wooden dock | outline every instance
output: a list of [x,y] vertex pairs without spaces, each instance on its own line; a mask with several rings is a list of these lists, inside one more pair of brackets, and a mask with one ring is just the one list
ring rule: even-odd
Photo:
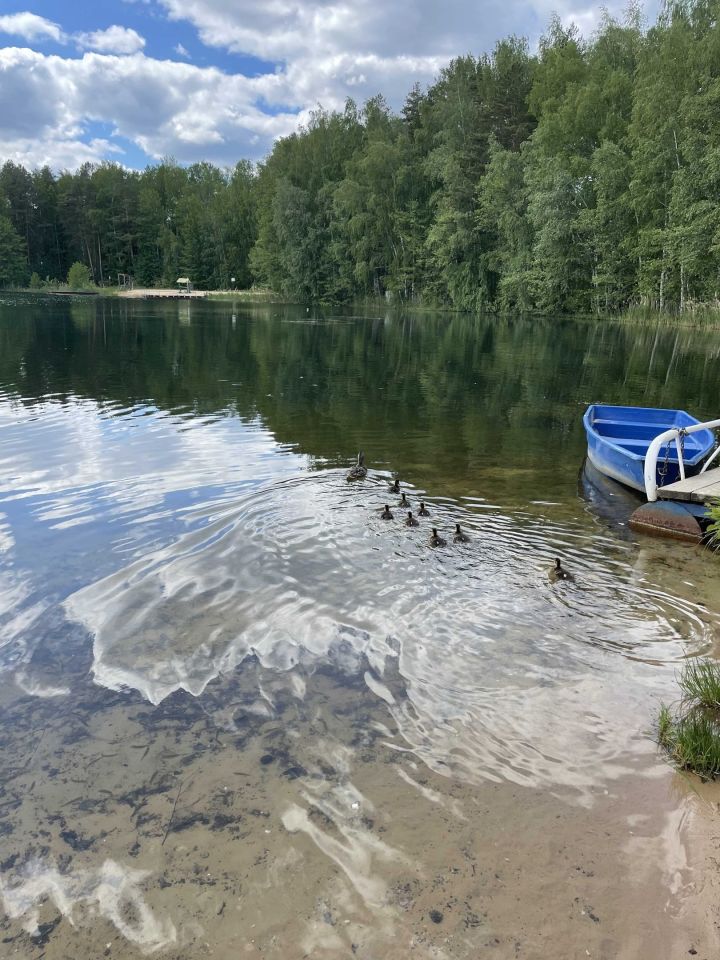
[[700,474],[682,479],[666,486],[657,488],[657,495],[659,499],[680,501],[703,504],[708,504],[720,499],[720,466]]
[[179,300],[202,299],[208,297],[209,291],[193,290],[189,291],[172,288],[157,289],[153,288],[136,288],[131,290],[119,291],[118,297],[130,299],[170,299]]

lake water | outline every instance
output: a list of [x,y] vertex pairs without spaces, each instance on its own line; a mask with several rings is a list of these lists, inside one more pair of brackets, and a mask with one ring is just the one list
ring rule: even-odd
[[[714,792],[670,771],[652,743],[658,703],[675,699],[677,667],[686,655],[716,654],[720,635],[719,560],[700,548],[634,536],[626,526],[634,498],[583,474],[582,409],[593,401],[684,407],[702,418],[717,417],[720,341],[710,332],[549,319],[515,320],[236,304],[4,297],[0,302],[0,906],[0,957],[198,957],[527,958],[680,956],[715,945],[697,895],[706,889],[702,840],[713,828]],[[397,474],[414,510],[423,499],[432,516],[409,530],[387,484]],[[557,554],[577,577],[575,584],[550,585],[546,572]],[[345,472],[361,447],[370,465],[367,480],[349,485]],[[429,547],[432,525],[448,540],[446,548]],[[457,521],[471,540],[451,543]],[[385,502],[396,512],[392,522],[379,518]]]

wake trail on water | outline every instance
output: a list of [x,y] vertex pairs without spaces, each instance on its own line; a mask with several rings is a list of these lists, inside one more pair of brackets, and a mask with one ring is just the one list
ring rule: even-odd
[[[200,698],[208,687],[252,657],[269,676],[286,676],[296,696],[304,696],[308,678],[319,668],[361,677],[397,726],[397,750],[411,750],[436,771],[475,782],[504,779],[528,785],[558,784],[581,791],[599,778],[627,773],[628,755],[637,750],[636,713],[639,701],[658,680],[651,666],[706,648],[717,634],[718,623],[702,607],[664,592],[631,566],[632,553],[602,536],[590,537],[577,525],[531,514],[431,498],[424,490],[403,486],[413,508],[424,498],[432,514],[419,528],[405,528],[384,474],[373,474],[363,484],[348,484],[338,470],[322,470],[257,487],[231,503],[202,504],[185,516],[193,530],[67,598],[64,609],[93,636],[93,674],[96,682],[111,689],[134,688],[156,705],[179,689]],[[471,542],[434,550],[428,545],[431,525],[450,538],[456,521],[469,533]],[[550,585],[546,570],[557,551],[578,577],[575,585]],[[394,522],[379,519],[386,501],[397,512]]]

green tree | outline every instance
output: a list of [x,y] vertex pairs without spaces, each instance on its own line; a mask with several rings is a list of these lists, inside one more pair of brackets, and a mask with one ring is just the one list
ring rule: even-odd
[[235,278],[234,287],[239,288],[248,288],[253,280],[250,265],[250,254],[257,235],[257,218],[255,188],[256,176],[254,166],[248,161],[239,161],[231,173],[222,202],[222,206],[217,215],[223,229],[223,245],[225,261],[225,270],[224,285],[228,284],[231,277]]
[[27,263],[22,242],[8,217],[0,214],[0,287],[19,286],[23,284],[28,277]]
[[342,285],[336,240],[333,235],[333,190],[344,177],[346,165],[362,142],[362,128],[355,103],[348,101],[343,113],[314,112],[307,127],[288,137],[279,140],[267,160],[259,166],[256,188],[257,216],[257,240],[250,256],[251,269],[259,281],[299,299],[333,299]]
[[698,50],[688,6],[671,4],[666,7],[657,23],[648,33],[639,60],[634,89],[634,105],[629,133],[632,155],[631,191],[638,219],[638,294],[644,300],[663,308],[670,302],[680,303],[685,285],[677,255],[682,259],[682,246],[673,221],[672,197],[674,181],[684,166],[682,135],[682,109],[687,96],[700,93],[697,61],[704,51]]
[[71,266],[68,272],[67,279],[67,283],[70,288],[74,290],[81,290],[89,288],[93,285],[90,271],[86,264],[79,262],[75,262]]
[[427,238],[431,268],[444,277],[449,298],[455,306],[467,308],[489,306],[494,301],[498,278],[491,267],[494,236],[484,231],[485,220],[478,216],[478,196],[490,157],[492,139],[507,149],[518,150],[536,125],[527,105],[535,69],[525,42],[512,38],[498,44],[492,55],[480,58],[464,57],[452,62],[429,93],[438,122],[437,145],[427,156],[427,172],[437,187],[430,200],[434,214]]
[[531,310],[535,305],[531,290],[533,238],[533,229],[528,213],[529,192],[525,179],[525,157],[522,152],[504,149],[494,137],[491,141],[487,170],[478,190],[478,220],[485,234],[494,238],[492,249],[487,255],[487,266],[499,277],[495,301],[501,310]]

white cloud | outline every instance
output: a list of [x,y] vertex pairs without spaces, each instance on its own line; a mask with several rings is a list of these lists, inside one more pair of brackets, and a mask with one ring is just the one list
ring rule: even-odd
[[[307,108],[319,102],[330,109],[341,106],[348,95],[360,101],[381,92],[397,108],[415,81],[427,85],[451,58],[471,52],[478,54],[491,50],[498,39],[513,34],[527,37],[534,45],[555,11],[566,23],[573,19],[592,29],[599,22],[596,2],[577,3],[573,0],[484,0],[480,2],[465,0],[363,0],[213,0],[157,0],[171,20],[191,22],[205,45],[280,63],[277,82],[268,85],[279,102],[291,92],[287,103],[298,103]],[[611,13],[622,10],[621,0],[612,0],[607,5]]]
[[105,29],[88,32],[77,33],[70,36],[64,32],[60,25],[41,16],[27,11],[8,15],[0,16],[0,32],[21,38],[28,42],[32,42],[47,39],[63,44],[72,38],[80,48],[94,50],[105,53],[124,54],[132,54],[144,48],[145,40],[136,30],[118,25],[113,25]]
[[[328,56],[373,56],[389,62],[403,57],[436,59],[489,50],[497,39],[510,34],[529,35],[532,41],[544,29],[552,13],[557,12],[562,19],[586,18],[589,11],[598,10],[599,4],[591,2],[577,4],[571,0],[482,0],[446,0],[441,4],[434,0],[366,0],[362,3],[350,0],[186,0],[157,0],[172,20],[191,22],[198,30],[204,44],[292,64],[301,59],[324,61]],[[618,0],[606,4],[611,12],[624,8]]]
[[33,41],[45,39],[50,39],[63,44],[67,38],[59,25],[41,16],[26,11],[13,14],[0,16],[0,32],[20,37],[28,41]]
[[117,25],[113,25],[106,29],[87,33],[77,34],[75,39],[81,48],[95,50],[102,53],[121,54],[133,54],[143,49],[145,45],[145,39],[133,29]]
[[28,169],[47,166],[55,170],[74,170],[85,163],[99,163],[104,160],[113,159],[118,162],[123,162],[122,149],[110,140],[102,138],[93,138],[88,143],[76,138],[59,135],[40,140],[25,138],[3,140],[0,156],[1,160],[10,159]]
[[[270,62],[266,72],[255,77],[187,63],[188,50],[178,42],[173,50],[178,60],[159,61],[142,55],[143,38],[134,30],[118,26],[73,37],[83,48],[98,51],[73,60],[26,50],[0,49],[0,154],[33,165],[32,157],[73,167],[107,149],[103,140],[82,144],[84,124],[99,120],[155,158],[171,154],[181,161],[208,160],[227,164],[245,156],[257,158],[269,150],[275,137],[291,132],[319,103],[329,109],[341,108],[348,95],[360,102],[380,92],[397,108],[415,81],[428,85],[452,56],[491,50],[497,39],[510,34],[528,35],[532,45],[543,31],[553,10],[567,23],[572,18],[588,31],[596,25],[598,14],[594,3],[579,4],[574,0],[485,0],[481,3],[464,0],[370,0],[359,3],[348,0],[157,0],[169,19],[193,24],[205,45]],[[10,26],[28,39],[32,35],[69,39],[58,25],[29,13],[0,17],[0,30]],[[619,0],[611,0],[610,12],[619,11]]]
[[[140,54],[114,57],[88,52],[79,60],[46,55],[28,49],[0,48],[0,137],[2,156],[30,166],[46,162],[55,167],[75,167],[83,161],[99,159],[111,146],[107,140],[80,143],[84,124],[91,120],[113,124],[114,134],[134,142],[155,159],[170,154],[183,162],[205,157],[219,163],[231,163],[249,152],[246,146],[257,137],[255,156],[266,152],[274,137],[291,132],[298,121],[295,113],[268,114],[257,105],[259,99],[272,95],[278,83],[274,76],[254,78],[226,74],[215,68],[201,68],[190,64],[155,60]],[[292,95],[283,87],[282,97]]]

